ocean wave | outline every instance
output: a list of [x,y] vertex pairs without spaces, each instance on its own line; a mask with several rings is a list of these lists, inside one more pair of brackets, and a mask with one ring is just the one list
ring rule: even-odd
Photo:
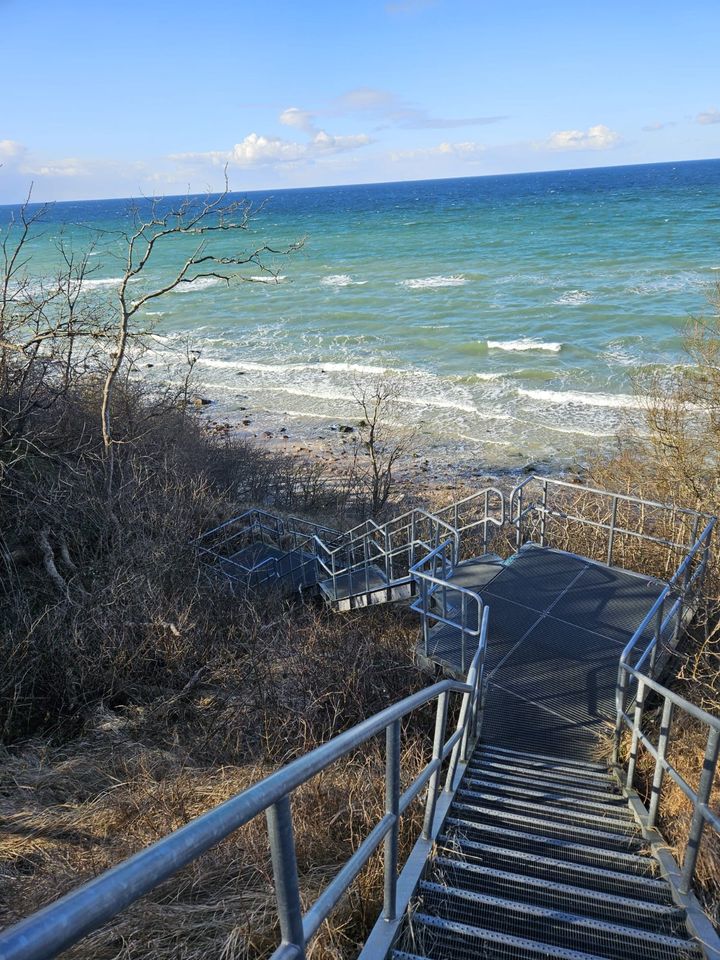
[[522,339],[507,341],[500,341],[488,340],[487,345],[488,349],[493,350],[512,351],[516,352],[535,351],[560,352],[562,348],[562,344],[558,342],[545,342],[537,340],[533,338],[520,338]]
[[579,305],[588,302],[592,296],[590,292],[582,290],[569,290],[564,293],[551,302],[555,305]]
[[565,405],[570,404],[595,407],[616,408],[642,408],[646,406],[646,401],[641,397],[624,394],[589,393],[577,391],[561,391],[518,388],[518,395],[544,403]]
[[251,282],[275,285],[287,280],[286,275],[256,275],[249,278]]
[[339,274],[337,275],[329,275],[321,278],[320,282],[322,285],[334,287],[343,287],[353,285],[364,285],[369,281],[363,280],[354,280],[350,275],[344,274]]
[[115,277],[111,278],[84,278],[81,283],[82,289],[92,289],[113,286],[118,286],[122,283],[123,279],[122,277]]
[[417,289],[447,287],[460,286],[465,284],[469,281],[462,275],[452,275],[448,276],[436,275],[423,278],[408,279],[400,281],[398,285],[411,289]]
[[201,277],[188,282],[184,282],[173,288],[173,292],[184,294],[197,292],[217,285],[226,281],[218,277]]
[[203,357],[201,362],[205,365],[221,369],[236,369],[250,372],[267,373],[281,373],[285,374],[293,372],[312,371],[319,373],[355,373],[373,375],[382,375],[390,373],[400,373],[401,371],[393,368],[367,364],[339,362],[330,362],[275,364],[238,360],[225,360]]

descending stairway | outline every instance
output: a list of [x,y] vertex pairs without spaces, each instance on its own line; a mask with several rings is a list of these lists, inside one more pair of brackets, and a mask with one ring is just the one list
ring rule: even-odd
[[697,942],[688,937],[684,911],[674,904],[669,884],[659,875],[659,864],[651,855],[614,777],[603,766],[479,744],[469,763],[438,835],[434,854],[428,861],[390,956],[396,960],[538,960],[551,957],[562,960],[666,960],[704,956]]

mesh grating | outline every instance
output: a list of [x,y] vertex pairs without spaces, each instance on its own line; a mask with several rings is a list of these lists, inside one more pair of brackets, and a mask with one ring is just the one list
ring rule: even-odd
[[485,806],[462,797],[454,802],[450,808],[453,816],[496,825],[501,829],[506,825],[512,829],[526,830],[547,837],[552,837],[601,848],[606,852],[611,850],[634,851],[643,848],[644,842],[636,831],[621,833],[579,825],[565,820],[553,820],[546,817],[515,810],[501,809],[495,804]]
[[550,881],[546,878],[532,877],[479,865],[465,863],[438,856],[429,867],[427,879],[442,886],[467,890],[570,913],[623,925],[628,925],[669,935],[685,935],[686,931],[683,911],[672,905],[647,902],[576,886]]
[[635,823],[634,819],[627,806],[627,802],[621,796],[615,797],[610,796],[602,802],[586,799],[582,788],[573,794],[567,790],[563,793],[557,792],[563,788],[559,786],[555,791],[538,789],[535,782],[529,786],[513,784],[503,777],[499,780],[487,779],[482,771],[478,773],[471,771],[463,778],[462,787],[470,791],[480,791],[497,802],[508,802],[512,800],[534,804],[539,808],[551,807],[567,815],[570,810],[585,813],[594,817],[609,818]]
[[445,826],[449,836],[456,836],[461,840],[466,838],[499,846],[595,867],[646,876],[655,875],[657,865],[652,859],[622,850],[608,850],[603,847],[560,836],[551,836],[526,829],[511,828],[503,824],[478,822],[454,814],[447,817]]
[[[533,940],[526,935],[513,936],[495,931],[474,928],[462,923],[450,922],[422,913],[416,913],[409,921],[399,947],[423,956],[442,958],[442,960],[542,960],[590,960],[598,957],[595,953],[543,944]],[[667,952],[662,956],[676,960],[686,960],[702,956],[695,945],[689,944],[684,949]],[[635,951],[621,955],[623,960],[637,960],[638,956],[646,958],[652,955]]]
[[500,811],[504,810],[518,812],[525,811],[531,816],[535,816],[563,824],[575,824],[579,826],[597,826],[600,830],[638,835],[637,823],[629,816],[621,817],[605,810],[589,810],[569,805],[565,807],[544,803],[535,803],[530,795],[525,798],[503,795],[497,792],[488,792],[477,786],[464,781],[455,795],[462,801],[471,804],[487,804]]
[[575,863],[551,855],[553,851],[547,851],[548,855],[540,855],[517,849],[498,846],[491,840],[484,842],[463,838],[458,835],[443,834],[439,837],[438,844],[443,856],[538,878],[551,882],[575,884],[593,890],[616,894],[622,892],[623,896],[664,904],[672,903],[670,890],[666,882],[655,878],[652,874],[644,875],[614,870],[608,865],[600,869],[595,865]]
[[554,946],[577,950],[616,960],[634,960],[638,953],[646,960],[662,960],[677,957],[677,951],[685,946],[687,940],[645,930],[610,923],[605,921],[534,905],[517,903],[488,895],[448,888],[426,882],[421,885],[422,911],[449,920],[518,937],[524,937]]

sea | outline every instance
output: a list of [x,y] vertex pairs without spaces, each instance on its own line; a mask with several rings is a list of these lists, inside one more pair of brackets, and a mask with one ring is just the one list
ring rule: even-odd
[[[642,374],[654,368],[669,371],[686,361],[682,332],[693,319],[711,313],[708,297],[720,280],[720,160],[465,178],[244,193],[254,208],[246,231],[236,238],[208,238],[224,254],[269,247],[261,258],[271,273],[250,262],[227,282],[215,277],[198,279],[148,303],[136,323],[149,332],[150,349],[139,368],[151,379],[167,359],[193,349],[200,392],[214,403],[205,416],[285,429],[294,438],[324,436],[334,425],[358,421],[357,393],[389,378],[395,399],[386,416],[400,429],[413,428],[417,448],[446,460],[512,468],[532,461],[563,466],[612,449],[628,427],[643,430]],[[40,281],[57,270],[60,244],[74,251],[91,250],[87,295],[104,297],[112,310],[123,265],[123,234],[131,229],[134,200],[60,202],[48,208],[29,248],[28,270]],[[159,246],[138,283],[138,291],[162,285],[199,239],[193,236]],[[0,207],[0,225],[14,211]],[[140,201],[140,214],[147,213],[149,200]]]

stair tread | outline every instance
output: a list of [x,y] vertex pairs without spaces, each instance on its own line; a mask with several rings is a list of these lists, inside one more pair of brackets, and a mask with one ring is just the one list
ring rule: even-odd
[[491,753],[540,761],[548,761],[586,770],[595,771],[605,774],[609,774],[609,769],[605,764],[588,762],[580,760],[568,759],[551,755],[539,754],[512,749],[481,742],[473,755],[479,756]]
[[577,784],[577,780],[548,780],[537,777],[529,778],[519,775],[508,775],[504,771],[493,769],[468,767],[465,776],[474,777],[494,778],[503,783],[509,783],[520,786],[525,786],[529,784],[532,788],[540,788],[547,791],[558,790],[572,794],[576,793],[584,797],[593,797],[602,801],[608,800],[620,800],[627,803],[619,788],[604,790],[591,790]]
[[531,802],[546,800],[550,803],[559,803],[563,802],[574,805],[582,810],[612,812],[613,817],[625,818],[632,822],[635,820],[627,804],[627,800],[621,796],[612,798],[617,802],[585,800],[580,797],[551,790],[535,789],[534,785],[524,786],[495,781],[465,774],[461,783],[461,787],[467,784],[473,787],[478,786],[487,791],[493,791],[499,796],[505,793],[531,798]]
[[466,788],[462,782],[455,794],[506,805],[513,810],[541,811],[545,816],[567,817],[571,821],[579,820],[585,822],[601,823],[604,827],[611,826],[640,835],[639,827],[636,822],[631,816],[624,818],[617,818],[610,816],[608,812],[578,810],[571,808],[556,807],[551,804],[540,804],[530,801],[513,797],[501,797],[496,794],[476,791]]
[[637,848],[645,846],[645,841],[640,834],[615,833],[611,831],[598,830],[534,816],[524,816],[520,813],[474,804],[470,804],[454,801],[451,806],[451,812],[461,811],[477,813],[489,818],[539,827],[544,830],[559,831],[565,830],[569,834],[574,834],[586,838],[593,838],[599,843],[616,843],[629,848]]
[[[462,855],[491,856],[514,862],[521,861],[527,869],[533,865],[540,869],[557,870],[561,875],[576,874],[583,878],[585,882],[608,883],[617,882],[627,888],[637,888],[644,891],[646,896],[653,895],[672,903],[669,885],[664,879],[640,874],[611,869],[598,870],[596,865],[589,865],[555,858],[525,850],[504,847],[463,838],[453,837],[443,833],[438,836],[437,841],[438,846],[447,845],[441,848],[450,858],[459,846]],[[466,861],[458,860],[460,864]]]
[[604,789],[618,789],[617,780],[610,774],[586,774],[581,775],[576,771],[566,768],[555,766],[537,766],[508,762],[505,758],[491,757],[473,758],[468,765],[469,769],[480,770],[487,768],[511,771],[522,774],[530,779],[535,776],[561,782],[568,781]]
[[[413,916],[413,923],[443,931],[450,935],[447,939],[451,939],[453,934],[461,937],[470,937],[476,941],[483,941],[513,948],[513,956],[520,958],[528,955],[556,960],[607,960],[607,958],[595,953],[554,946],[543,942],[454,921],[450,921],[417,911]],[[444,960],[448,953],[443,952],[442,956]],[[466,958],[471,955],[466,953]]]
[[[491,833],[495,838],[504,837],[517,841],[534,843],[547,847],[552,847],[560,851],[586,856],[595,860],[601,858],[607,861],[612,860],[630,864],[634,864],[647,870],[653,869],[657,866],[656,862],[650,857],[622,851],[614,850],[609,851],[603,848],[577,843],[569,840],[505,828],[499,832],[496,825],[474,822],[448,816],[446,823],[465,829],[475,830],[480,833]],[[602,868],[601,864],[597,864],[598,868]]]
[[419,885],[420,890],[479,904],[491,906],[497,911],[502,910],[522,915],[548,919],[576,928],[596,931],[627,940],[634,938],[640,941],[650,941],[670,947],[684,948],[689,942],[687,938],[681,938],[648,930],[589,917],[572,912],[550,908],[454,887],[450,888],[436,883],[421,881]]
[[625,897],[614,894],[609,896],[607,892],[570,884],[555,882],[525,874],[500,870],[478,864],[469,863],[438,855],[431,861],[431,865],[446,867],[479,876],[486,876],[504,880],[516,884],[519,888],[523,885],[564,894],[582,897],[605,904],[610,900],[614,905],[626,907],[633,910],[643,910],[659,916],[682,916],[685,912],[672,902],[662,903]]

